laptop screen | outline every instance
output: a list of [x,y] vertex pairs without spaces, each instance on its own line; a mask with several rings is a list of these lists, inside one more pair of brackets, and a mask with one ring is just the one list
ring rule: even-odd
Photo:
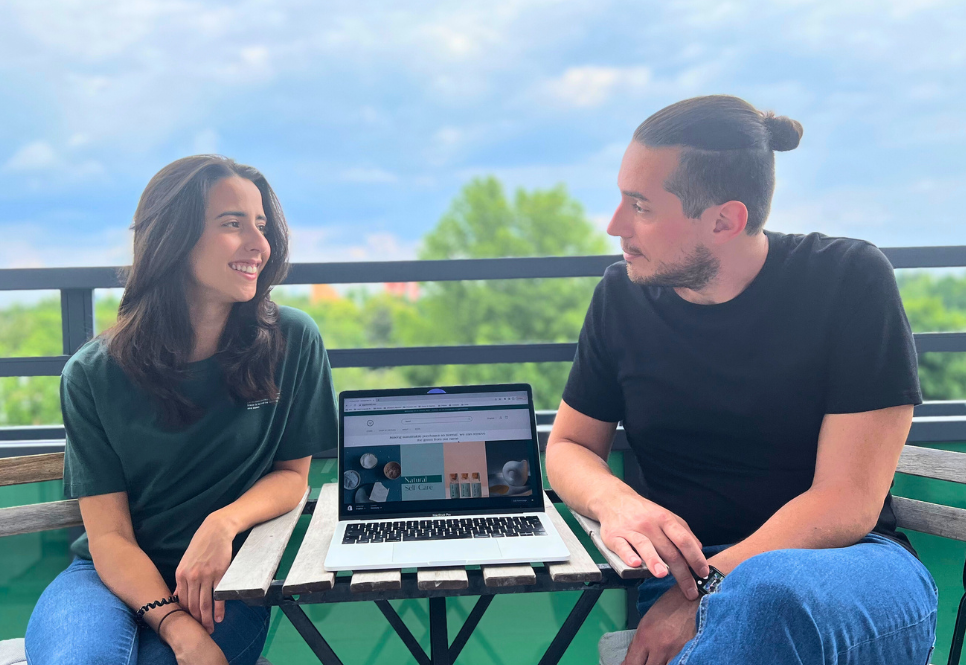
[[446,392],[382,391],[359,391],[340,395],[342,419],[340,457],[341,476],[340,515],[342,519],[376,518],[381,516],[482,513],[543,509],[542,483],[529,385],[517,385],[492,387],[434,389]]

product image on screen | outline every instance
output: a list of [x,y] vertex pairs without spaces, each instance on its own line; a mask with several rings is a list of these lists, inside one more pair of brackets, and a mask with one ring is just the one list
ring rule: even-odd
[[343,503],[352,512],[403,512],[417,510],[447,510],[511,507],[527,502],[539,488],[540,478],[534,478],[535,465],[528,398],[526,392],[508,392],[374,398],[346,400],[345,407],[342,469]]

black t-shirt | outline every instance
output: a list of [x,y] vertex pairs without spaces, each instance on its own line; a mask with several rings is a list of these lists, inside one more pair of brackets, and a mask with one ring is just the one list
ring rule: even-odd
[[[704,545],[736,543],[753,533],[784,504],[807,490],[813,481],[819,431],[825,414],[861,412],[921,402],[913,337],[901,303],[891,263],[875,246],[859,240],[766,232],[770,245],[764,266],[749,286],[732,300],[717,305],[698,305],[682,299],[672,288],[639,286],[628,279],[624,261],[610,266],[596,289],[579,338],[577,354],[562,398],[570,407],[596,420],[623,423],[629,444],[638,457],[645,481],[644,496],[683,518]],[[897,528],[889,495],[874,530],[912,548]]]

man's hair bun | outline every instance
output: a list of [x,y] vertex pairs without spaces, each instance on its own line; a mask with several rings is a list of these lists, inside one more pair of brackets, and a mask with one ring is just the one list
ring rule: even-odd
[[763,123],[769,134],[769,147],[776,151],[787,151],[795,149],[799,145],[803,132],[803,127],[799,122],[784,116],[776,116],[771,111],[763,115]]

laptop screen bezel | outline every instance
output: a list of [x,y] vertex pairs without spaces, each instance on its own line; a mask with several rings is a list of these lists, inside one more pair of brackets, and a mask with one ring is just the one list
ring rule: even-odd
[[[486,514],[507,514],[541,512],[545,511],[542,465],[531,384],[521,383],[499,384],[448,386],[431,386],[414,388],[343,391],[339,393],[339,429],[338,452],[338,510],[339,520],[372,521],[407,517],[460,516]],[[525,506],[500,508],[480,507],[447,510],[443,512],[436,510],[413,510],[359,514],[355,514],[347,510],[343,481],[345,454],[344,431],[345,405],[346,399],[399,396],[420,396],[434,394],[429,391],[441,391],[448,394],[495,392],[526,391],[531,431],[531,458],[535,460],[536,468],[535,478],[539,479],[540,491],[534,493],[533,502]]]

